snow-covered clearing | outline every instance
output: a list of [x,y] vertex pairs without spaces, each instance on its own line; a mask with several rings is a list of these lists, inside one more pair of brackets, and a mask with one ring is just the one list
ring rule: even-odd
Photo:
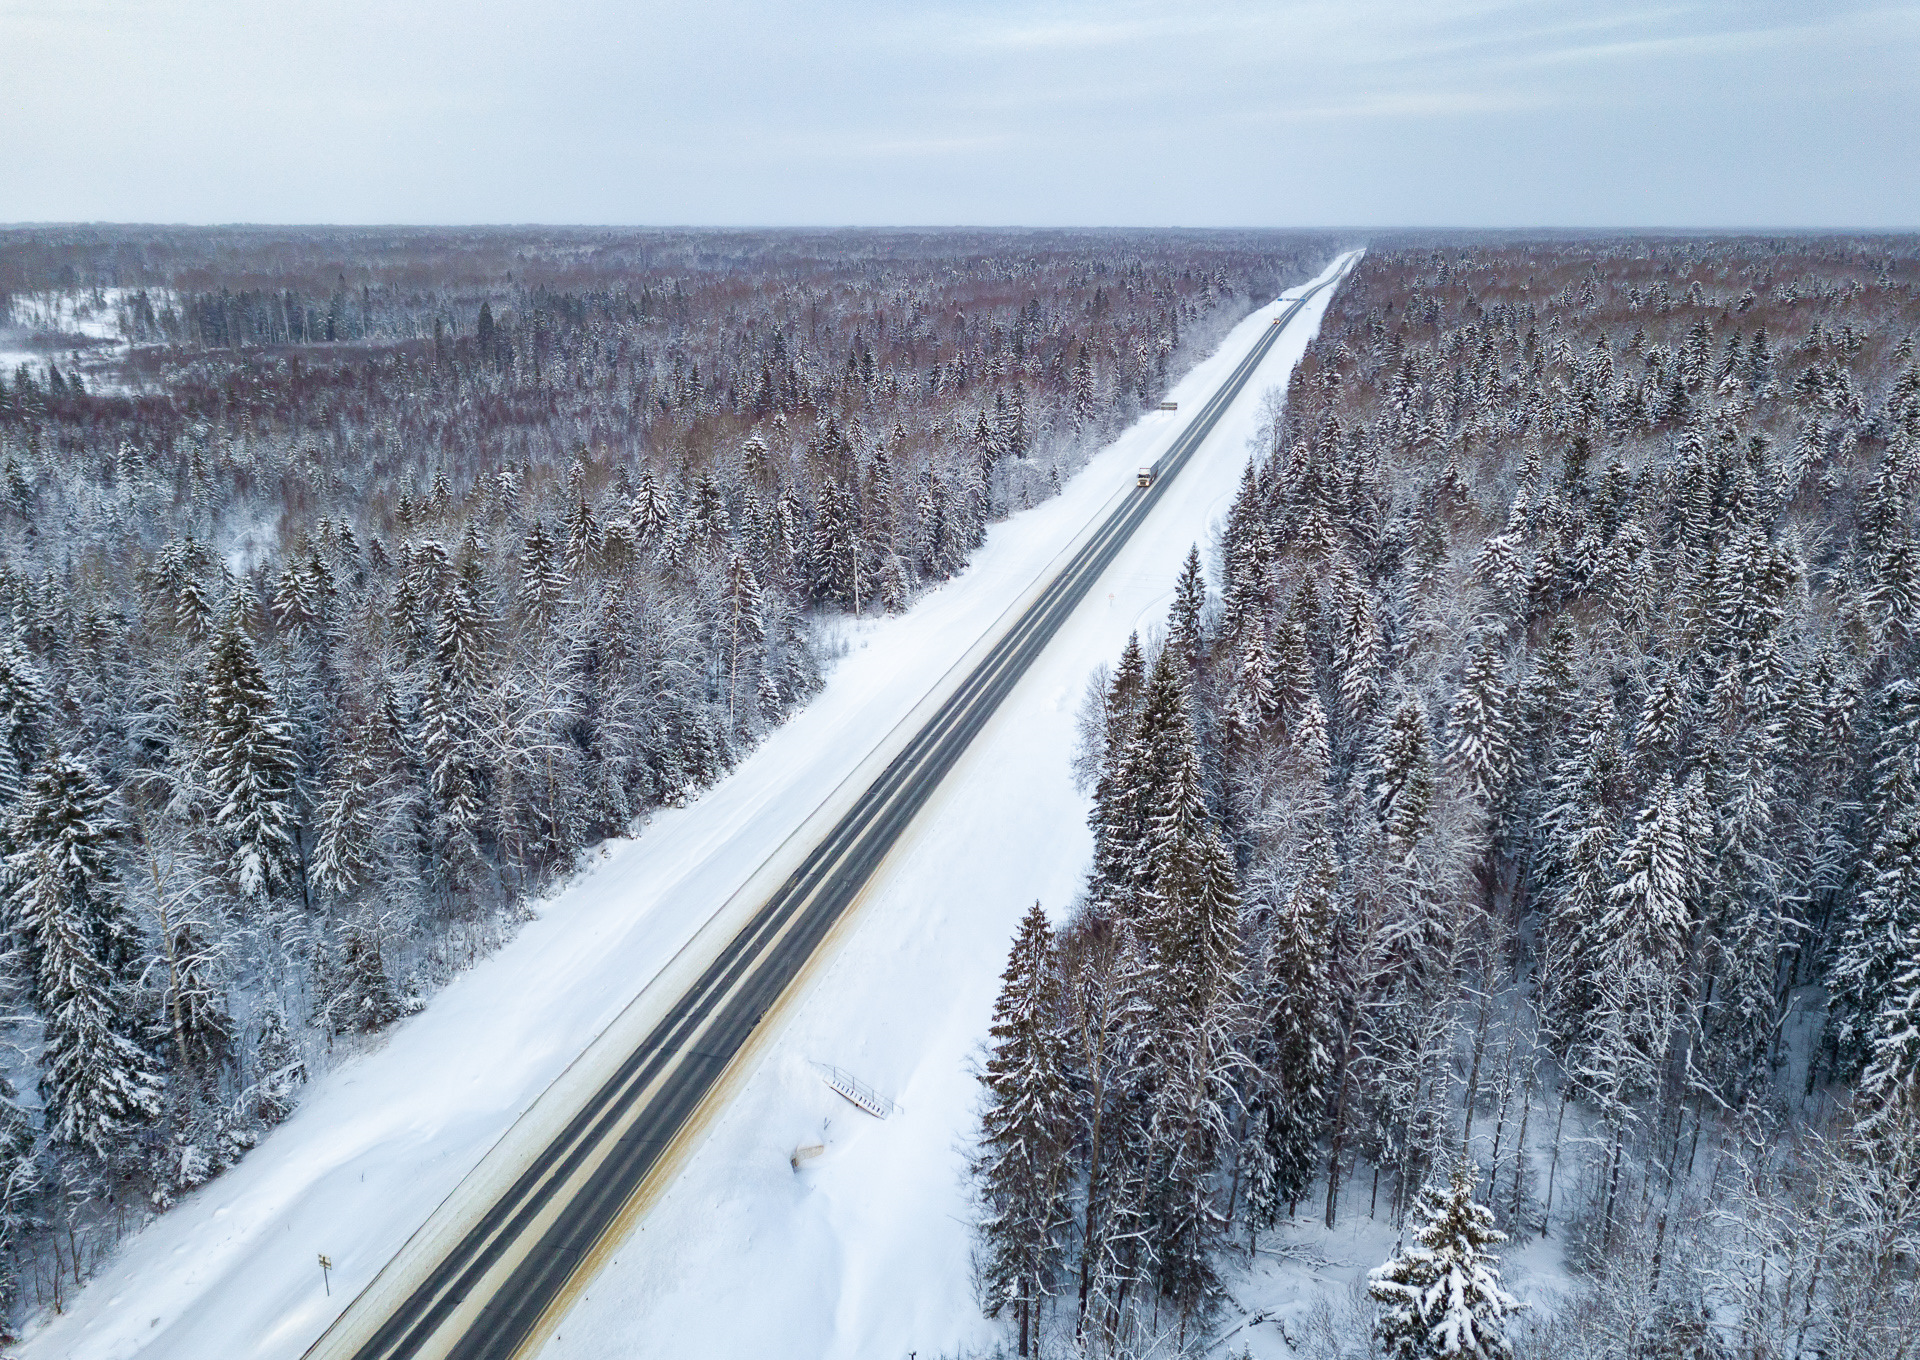
[[0,322],[33,332],[116,342],[125,338],[131,328],[126,319],[139,291],[148,291],[153,305],[159,308],[171,300],[163,290],[140,290],[105,286],[99,289],[57,290],[20,293],[10,296],[8,314]]
[[17,367],[24,365],[42,380],[51,361],[66,370],[83,372],[90,390],[98,392],[124,392],[132,390],[114,379],[114,371],[131,346],[127,337],[133,334],[130,313],[140,292],[146,292],[151,305],[158,310],[177,304],[170,290],[104,287],[30,292],[11,295],[0,315],[0,372],[10,378]]
[[[1013,924],[1034,894],[1060,912],[1077,892],[1091,846],[1068,766],[1075,714],[1089,668],[1116,653],[1130,630],[1158,625],[1187,545],[1208,540],[1240,477],[1265,390],[1285,382],[1332,291],[1311,301],[1146,523],[951,774],[878,875],[841,945],[680,1175],[549,1343],[550,1356],[887,1355],[978,1347],[991,1338],[971,1296],[963,1149],[975,1100],[968,1062],[982,1037]],[[237,1167],[137,1235],[70,1309],[19,1347],[21,1357],[297,1357],[538,1095],[1001,615],[1144,463],[1156,458],[1282,307],[1256,311],[1174,389],[1182,414],[1151,413],[1088,463],[1059,496],[994,527],[968,571],[901,616],[858,623],[823,692],[712,791],[687,808],[662,812],[635,838],[614,842],[504,948],[445,989],[424,1013],[396,1026],[382,1046],[319,1080],[294,1116]],[[814,1062],[836,1064],[905,1107],[881,1123],[824,1085]],[[825,1153],[790,1170],[795,1146],[819,1141]],[[332,1257],[330,1296],[316,1262]]]

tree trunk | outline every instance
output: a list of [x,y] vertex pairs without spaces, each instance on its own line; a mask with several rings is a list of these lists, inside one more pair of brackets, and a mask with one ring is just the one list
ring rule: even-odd
[[1602,1250],[1603,1254],[1610,1249],[1615,1204],[1624,1138],[1624,1126],[1616,1128],[1610,1159],[1610,1166],[1603,1218],[1603,1235]]
[[1330,1151],[1327,1176],[1328,1183],[1324,1222],[1329,1231],[1336,1225],[1340,1160],[1344,1147],[1344,1127],[1351,1051],[1343,1055],[1330,1130]]
[[1523,1113],[1515,1149],[1514,1193],[1511,1217],[1517,1231],[1523,1205],[1523,1177],[1528,1156],[1526,1142],[1531,1104],[1532,1073],[1530,1069],[1523,1085]]
[[1545,1200],[1541,1225],[1541,1234],[1545,1236],[1548,1230],[1561,1144],[1561,1136],[1568,1097],[1567,1093],[1563,1087],[1562,1098],[1557,1116],[1552,1154],[1550,1161],[1549,1180]]
[[[1087,1311],[1090,1295],[1091,1269],[1098,1245],[1095,1235],[1096,1212],[1099,1201],[1102,1149],[1102,1107],[1096,1104],[1090,1131],[1088,1189],[1083,1221],[1082,1255],[1078,1294],[1075,1334],[1077,1342],[1084,1338]],[[1096,1096],[1102,1094],[1096,1085]]]
[[1483,999],[1474,1041],[1473,1052],[1465,1099],[1463,1145],[1463,1161],[1471,1144],[1471,1132],[1477,1096],[1477,1090],[1484,1053],[1485,1037],[1488,1020],[1488,1006]]

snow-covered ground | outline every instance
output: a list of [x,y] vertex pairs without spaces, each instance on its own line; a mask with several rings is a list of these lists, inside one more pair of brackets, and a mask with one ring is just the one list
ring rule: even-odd
[[130,347],[129,313],[140,291],[146,291],[153,307],[159,311],[176,303],[169,290],[108,287],[97,289],[72,289],[29,292],[12,295],[0,317],[0,372],[10,380],[17,366],[26,365],[38,379],[44,379],[49,361],[84,374],[90,390],[126,391],[124,384],[112,380],[112,371]]
[[[71,289],[23,292],[11,296],[6,322],[32,331],[78,336],[109,341],[123,339],[127,332],[125,317],[140,290],[112,287],[97,289]],[[156,289],[149,294],[157,307],[169,301],[167,295]]]
[[[1115,655],[1130,631],[1159,625],[1188,544],[1208,541],[1238,482],[1266,390],[1283,385],[1332,293],[1311,301],[1125,550],[956,767],[878,874],[849,931],[701,1146],[548,1344],[549,1356],[940,1354],[990,1342],[971,1293],[964,1151],[975,1103],[969,1061],[981,1040],[1014,923],[1035,895],[1058,913],[1073,899],[1091,852],[1084,803],[1068,772],[1075,714],[1090,667]],[[319,1080],[295,1114],[242,1163],[134,1237],[71,1308],[18,1347],[22,1358],[297,1357],[566,1066],[1057,557],[1143,464],[1157,457],[1281,308],[1278,302],[1251,315],[1174,389],[1183,414],[1152,413],[1088,463],[1059,496],[994,527],[970,569],[901,616],[858,623],[823,692],[718,786],[689,807],[660,813],[636,838],[614,842],[502,950],[447,987],[424,1013],[397,1025],[381,1047]],[[880,1123],[823,1086],[813,1062],[839,1064],[905,1107]],[[818,1140],[826,1153],[793,1172],[789,1154]],[[324,1292],[318,1254],[332,1257],[331,1294]]]

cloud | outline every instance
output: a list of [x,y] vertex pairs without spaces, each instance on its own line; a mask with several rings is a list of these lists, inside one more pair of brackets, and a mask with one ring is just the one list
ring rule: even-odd
[[244,0],[0,0],[0,79],[8,89],[9,174],[0,178],[0,219],[1147,223],[1764,221],[1786,225],[1920,223],[1920,172],[1893,132],[1920,122],[1920,6],[1825,1],[1281,0],[1277,3],[1077,3],[707,0],[700,7],[643,0],[333,0],[325,6],[267,6]]

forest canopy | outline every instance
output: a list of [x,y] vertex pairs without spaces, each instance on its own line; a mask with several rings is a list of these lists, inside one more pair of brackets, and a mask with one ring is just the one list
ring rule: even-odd
[[[1516,1339],[1551,1357],[1900,1356],[1920,1326],[1920,553],[1913,508],[1920,471],[1920,245],[1912,238],[1378,241],[1335,295],[1206,557],[1195,547],[1164,625],[1094,673],[1078,770],[1091,793],[1095,856],[1080,900],[1056,922],[1036,906],[1013,944],[985,1064],[976,1160],[982,1296],[1018,1346],[1127,1355],[1205,1348],[1230,1272],[1263,1237],[1362,1213],[1400,1225],[1404,1250],[1369,1277],[1380,1311],[1323,1334],[1322,1354],[1501,1355]],[[1558,1239],[1577,1286],[1558,1311],[1521,1316],[1490,1265],[1502,1237]]]

